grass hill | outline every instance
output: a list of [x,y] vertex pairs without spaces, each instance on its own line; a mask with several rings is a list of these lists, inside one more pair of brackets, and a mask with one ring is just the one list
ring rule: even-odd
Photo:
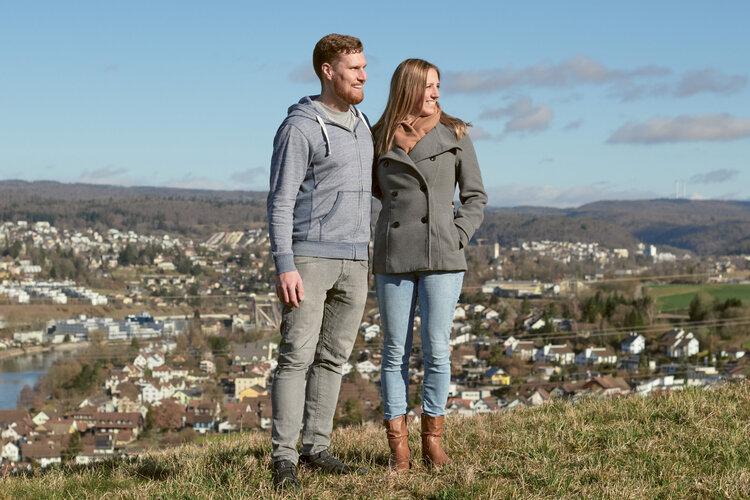
[[[331,450],[354,464],[369,467],[369,473],[359,476],[332,477],[301,471],[302,492],[288,495],[297,498],[402,498],[439,499],[484,498],[750,498],[750,383],[741,383],[710,390],[691,389],[680,392],[611,400],[587,399],[574,405],[559,401],[536,408],[470,418],[449,418],[444,446],[457,464],[435,472],[419,465],[419,439],[416,426],[410,426],[410,445],[417,458],[415,467],[410,473],[395,475],[387,470],[387,447],[382,426],[371,424],[335,430]],[[95,465],[89,468],[40,471],[31,476],[0,479],[0,498],[271,498],[277,496],[270,487],[268,435],[258,434],[225,436],[202,445],[193,444],[151,453],[127,462]]]

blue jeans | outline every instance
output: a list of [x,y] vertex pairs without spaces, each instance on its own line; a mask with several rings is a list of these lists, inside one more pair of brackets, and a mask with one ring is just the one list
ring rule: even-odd
[[462,288],[463,272],[418,272],[402,274],[375,274],[375,281],[384,339],[381,372],[381,385],[385,420],[390,420],[407,413],[409,360],[412,346],[415,309],[418,300],[421,319],[421,335],[424,375],[422,399],[423,413],[435,417],[444,415],[450,381],[450,347],[449,342],[454,312]]

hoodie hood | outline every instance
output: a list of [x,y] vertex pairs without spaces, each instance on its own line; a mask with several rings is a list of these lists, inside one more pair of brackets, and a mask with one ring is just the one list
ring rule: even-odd
[[[325,140],[326,148],[326,157],[330,156],[332,152],[331,142],[326,124],[339,126],[324,115],[320,113],[314,102],[320,95],[314,95],[312,96],[306,96],[299,100],[299,102],[293,105],[288,108],[288,118],[306,118],[317,122],[321,128]],[[355,105],[350,105],[350,110],[353,110],[356,116],[364,125],[367,130],[371,134],[368,122],[361,111]],[[357,126],[355,121],[355,130]]]

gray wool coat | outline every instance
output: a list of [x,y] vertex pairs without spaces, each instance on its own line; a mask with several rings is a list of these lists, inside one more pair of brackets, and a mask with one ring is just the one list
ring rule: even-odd
[[[467,133],[459,142],[451,128],[440,123],[420,140],[408,155],[399,146],[378,157],[373,172],[373,193],[383,204],[375,227],[373,271],[378,274],[394,274],[421,271],[463,271],[467,268],[464,249],[482,221],[487,198],[474,148]],[[452,205],[457,184],[461,205],[454,211]]]

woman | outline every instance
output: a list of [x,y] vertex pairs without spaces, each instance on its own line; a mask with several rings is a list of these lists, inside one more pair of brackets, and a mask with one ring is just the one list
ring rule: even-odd
[[[374,245],[374,272],[384,338],[381,378],[385,423],[391,454],[390,467],[398,471],[410,469],[410,455],[406,423],[409,358],[411,352],[413,325],[417,300],[421,317],[421,340],[424,365],[422,432],[422,461],[428,465],[443,465],[453,463],[440,446],[450,378],[449,340],[454,312],[461,289],[466,263],[464,249],[483,219],[483,210],[487,201],[474,149],[467,132],[468,124],[443,112],[438,104],[440,75],[437,66],[420,59],[407,59],[400,64],[392,77],[389,98],[383,115],[373,129],[377,159],[373,173],[373,193],[383,204],[376,226]],[[459,188],[460,207],[454,211],[453,202],[456,184]]]

